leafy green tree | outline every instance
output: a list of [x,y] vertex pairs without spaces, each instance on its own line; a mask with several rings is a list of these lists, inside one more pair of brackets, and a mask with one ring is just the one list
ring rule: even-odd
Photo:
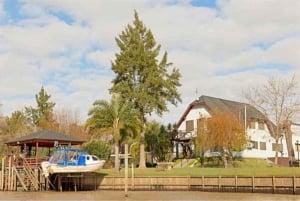
[[113,136],[115,149],[115,169],[118,173],[120,164],[119,157],[119,148],[121,141],[125,135],[133,135],[138,132],[138,126],[139,124],[137,115],[134,109],[133,111],[130,103],[125,103],[121,102],[121,98],[118,94],[113,94],[110,102],[103,100],[96,100],[88,114],[90,116],[86,123],[86,127],[91,130],[100,129],[100,132],[106,133],[110,132]]
[[52,128],[53,124],[54,124],[53,115],[53,109],[55,105],[55,103],[50,101],[51,95],[48,95],[46,91],[45,92],[44,87],[42,87],[39,93],[35,95],[36,102],[37,104],[37,108],[29,107],[25,107],[26,114],[30,117],[33,125],[42,129],[47,129]]
[[151,152],[152,160],[152,164],[155,158],[156,161],[164,161],[168,160],[168,154],[170,146],[170,138],[169,133],[166,128],[162,125],[155,121],[151,121],[153,122],[148,123],[146,128],[145,135],[146,149]]
[[84,145],[84,149],[90,154],[96,155],[97,156],[102,159],[106,159],[105,160],[109,159],[110,155],[110,145],[106,142],[103,141],[99,139],[93,139]]
[[[181,75],[178,69],[174,68],[170,69],[173,63],[169,63],[167,57],[167,51],[163,54],[161,59],[159,62],[158,57],[160,52],[161,46],[157,44],[151,31],[145,27],[143,23],[139,18],[137,13],[135,10],[133,25],[128,25],[116,39],[116,42],[121,51],[116,54],[116,58],[114,62],[112,62],[112,69],[117,76],[113,79],[113,85],[110,91],[115,93],[119,93],[126,102],[132,102],[134,107],[141,115],[141,120],[145,127],[146,123],[146,116],[155,113],[161,116],[163,112],[168,111],[168,103],[175,105],[181,100],[177,87],[181,86],[179,80]],[[144,131],[140,134],[140,159],[139,168],[145,168],[145,134]]]
[[3,134],[4,134],[5,130],[7,125],[6,124],[5,117],[2,116],[1,107],[3,106],[0,102],[0,135]]
[[23,111],[14,111],[11,115],[11,117],[7,117],[6,120],[7,127],[6,132],[12,136],[10,137],[17,137],[22,136],[29,132],[33,131],[33,127],[31,126],[30,121],[28,117]]

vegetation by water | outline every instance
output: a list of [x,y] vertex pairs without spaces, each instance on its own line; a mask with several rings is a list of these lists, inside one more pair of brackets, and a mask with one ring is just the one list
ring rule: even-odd
[[[269,163],[265,160],[259,159],[245,159],[241,160],[235,161],[235,167],[230,168],[214,167],[200,167],[199,165],[195,165],[194,167],[174,168],[170,170],[160,170],[156,168],[148,168],[144,169],[134,168],[134,175],[137,176],[300,176],[300,167],[274,167]],[[103,169],[98,172],[106,176],[124,176],[125,170],[123,167],[118,175],[111,169]],[[132,174],[132,170],[129,166],[129,176],[133,175]]]
[[[296,167],[291,168],[287,167],[265,167],[257,168],[253,167],[233,168],[205,168],[195,167],[191,168],[187,167],[188,168],[174,168],[171,170],[160,171],[155,168],[148,168],[144,169],[134,168],[134,175],[137,176],[300,176],[300,168]],[[112,169],[102,169],[99,173],[105,176],[124,176],[124,169],[121,169],[120,173],[116,174]],[[131,176],[131,169],[129,169],[129,176]]]

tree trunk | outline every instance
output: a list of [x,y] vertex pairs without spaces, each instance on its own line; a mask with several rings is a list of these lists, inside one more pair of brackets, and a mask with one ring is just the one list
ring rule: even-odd
[[115,172],[118,173],[119,173],[120,167],[119,152],[119,144],[117,141],[114,146],[115,146]]
[[224,166],[224,168],[227,168],[228,167],[228,163],[226,157],[225,153],[224,155],[223,153],[222,158],[221,156]]
[[146,168],[145,152],[145,136],[146,120],[147,119],[143,118],[143,130],[140,136],[140,153],[139,168]]
[[277,147],[278,141],[278,126],[277,124],[276,131],[277,131],[275,134],[275,129],[273,123],[268,119],[266,119],[265,122],[269,131],[271,136],[275,139],[276,145],[275,152],[274,165],[277,166],[278,162],[278,151]]
[[275,144],[276,148],[275,146],[275,152],[274,165],[277,166],[278,164],[278,143],[279,141],[280,140],[276,139],[275,140],[276,146]]
[[204,148],[201,152],[200,163],[202,168],[203,166],[204,168],[205,158],[205,153]]
[[292,138],[291,125],[290,121],[286,120],[285,122],[284,120],[284,128],[285,132],[284,133],[285,135],[287,148],[289,160],[289,165],[292,166],[294,165],[295,159],[294,149],[293,147]]
[[145,144],[144,144],[145,142],[144,137],[145,139],[144,135],[144,131],[141,135],[140,151],[140,155],[139,168],[146,168],[145,153]]
[[232,151],[228,151],[228,167],[233,167],[233,156]]
[[221,159],[222,157],[222,161],[224,165],[224,168],[233,167],[233,157],[232,152],[227,150],[226,148],[221,154],[222,154]]

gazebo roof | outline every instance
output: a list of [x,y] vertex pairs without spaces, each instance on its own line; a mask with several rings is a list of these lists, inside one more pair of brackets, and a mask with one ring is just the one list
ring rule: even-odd
[[79,145],[85,142],[85,140],[84,140],[67,135],[48,130],[42,130],[44,131],[39,131],[28,135],[13,139],[6,142],[4,143],[10,146],[21,146],[22,144],[26,144],[26,146],[35,146],[37,142],[39,147],[52,147],[54,146],[54,142],[56,141],[60,144],[64,144]]

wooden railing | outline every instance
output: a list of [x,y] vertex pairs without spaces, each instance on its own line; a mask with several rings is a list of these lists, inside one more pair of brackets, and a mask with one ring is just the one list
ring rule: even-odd
[[45,157],[26,157],[24,158],[12,156],[7,156],[6,155],[4,163],[6,167],[9,164],[16,166],[23,166],[23,163],[26,163],[27,166],[33,168],[39,167],[41,163],[42,162],[47,160],[47,158]]
[[29,167],[33,168],[35,167],[39,167],[41,163],[42,162],[46,160],[46,159],[45,157],[41,158],[33,157],[26,157],[22,160],[24,160],[24,163],[26,163],[26,166]]

